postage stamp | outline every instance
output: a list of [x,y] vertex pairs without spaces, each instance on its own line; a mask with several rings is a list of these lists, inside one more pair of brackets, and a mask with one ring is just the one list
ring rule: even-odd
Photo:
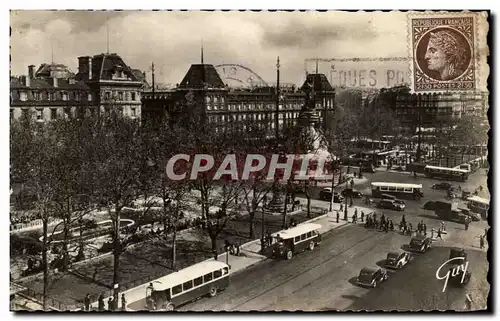
[[482,16],[476,13],[420,13],[418,14],[409,14],[408,20],[410,43],[409,47],[411,59],[412,81],[412,91],[417,92],[433,92],[446,90],[457,91],[472,91],[477,90],[479,85],[478,81],[481,76],[478,69],[481,59],[478,55],[480,44],[479,37],[477,33],[478,25],[482,23]]

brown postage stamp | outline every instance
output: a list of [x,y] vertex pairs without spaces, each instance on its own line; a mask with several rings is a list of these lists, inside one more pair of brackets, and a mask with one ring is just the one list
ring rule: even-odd
[[485,13],[460,12],[434,13],[424,12],[422,13],[410,13],[408,17],[409,36],[412,77],[412,91],[417,92],[458,91],[474,91],[484,87],[488,72],[486,64],[487,50],[485,43],[487,28]]

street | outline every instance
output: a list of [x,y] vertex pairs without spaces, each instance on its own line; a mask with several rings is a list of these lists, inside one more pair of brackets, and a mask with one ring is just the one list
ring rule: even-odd
[[[387,233],[365,228],[360,225],[349,225],[326,234],[320,247],[311,252],[304,252],[294,257],[291,261],[281,260],[268,260],[244,272],[233,276],[229,288],[214,298],[203,298],[193,303],[182,306],[177,310],[186,311],[226,310],[231,311],[282,311],[299,310],[308,311],[331,310],[395,310],[408,310],[463,309],[466,290],[448,287],[445,293],[442,292],[443,281],[435,278],[436,269],[448,259],[450,247],[457,246],[466,248],[470,264],[469,269],[472,273],[471,281],[466,287],[469,294],[474,297],[476,308],[484,308],[489,289],[487,280],[488,264],[485,250],[479,250],[478,235],[483,234],[487,224],[486,220],[472,223],[467,232],[461,223],[446,222],[447,235],[443,241],[436,241],[429,252],[422,254],[415,254],[414,260],[406,267],[398,271],[389,270],[389,280],[376,289],[368,289],[357,286],[354,281],[362,267],[380,265],[389,251],[405,249],[404,245],[409,243],[410,237],[401,235],[398,231]],[[433,227],[438,229],[440,221],[432,212],[420,209],[428,200],[444,200],[445,191],[431,190],[432,184],[440,181],[420,177],[416,179],[404,174],[382,172],[370,175],[369,181],[377,181],[411,182],[416,180],[423,185],[424,198],[419,201],[407,201],[405,212],[377,210],[393,220],[396,226],[404,213],[407,221],[412,222],[414,226],[422,219],[428,227],[428,231]],[[481,170],[471,176],[468,182],[462,183],[462,187],[472,190],[479,185],[486,186],[486,178]],[[314,205],[328,206],[328,202],[314,200]],[[361,205],[364,200],[356,200],[355,204]],[[366,193],[368,189],[362,187],[358,190]],[[369,188],[369,182],[365,186]]]
[[[381,264],[389,251],[401,249],[411,239],[396,232],[385,233],[352,225],[331,232],[316,250],[299,254],[290,261],[282,260],[269,260],[231,278],[230,286],[215,298],[202,298],[196,302],[179,307],[179,311],[253,311],[282,311],[301,310],[305,311],[378,309],[448,309],[452,307],[459,309],[465,294],[464,290],[449,289],[442,294],[442,281],[436,280],[435,275],[437,268],[448,259],[449,249],[436,247],[423,254],[416,254],[414,259],[407,267],[395,272],[389,269],[390,279],[375,289],[368,289],[357,286],[354,282],[361,268]],[[468,250],[473,277],[468,287],[477,290],[476,297],[486,298],[489,286],[486,280],[486,253],[475,250]]]

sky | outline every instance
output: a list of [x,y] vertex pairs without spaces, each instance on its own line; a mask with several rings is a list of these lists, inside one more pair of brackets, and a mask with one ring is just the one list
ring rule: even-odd
[[[78,57],[107,52],[107,29],[109,33],[109,51],[118,53],[130,67],[145,70],[151,79],[150,65],[155,62],[155,75],[158,82],[173,84],[180,82],[192,63],[200,63],[200,48],[203,41],[205,64],[238,64],[246,66],[270,83],[276,80],[276,57],[280,56],[281,82],[300,84],[304,79],[304,59],[317,57],[330,58],[400,57],[408,55],[406,41],[407,37],[406,14],[401,12],[382,13],[346,12],[201,12],[136,11],[12,11],[10,15],[11,35],[11,75],[25,75],[30,64],[38,66],[42,63],[52,61],[67,65],[72,71],[77,72]],[[308,68],[314,71],[314,63],[309,63]]]

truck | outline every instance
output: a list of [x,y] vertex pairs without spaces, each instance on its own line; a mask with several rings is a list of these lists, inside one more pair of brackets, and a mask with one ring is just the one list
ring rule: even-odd
[[465,209],[459,208],[457,203],[448,202],[436,201],[434,207],[435,214],[442,220],[458,222],[459,223],[464,223],[467,216],[468,211]]

